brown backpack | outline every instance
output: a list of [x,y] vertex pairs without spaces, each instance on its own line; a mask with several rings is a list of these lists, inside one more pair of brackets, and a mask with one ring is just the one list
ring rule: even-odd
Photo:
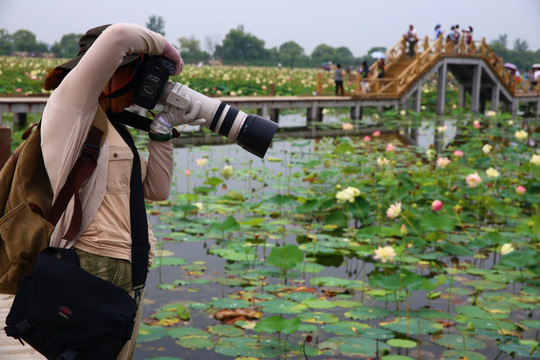
[[[22,279],[30,270],[37,255],[49,245],[49,239],[56,224],[73,196],[78,197],[78,191],[83,182],[95,169],[100,148],[104,141],[107,130],[107,120],[103,112],[97,111],[82,151],[56,201],[52,203],[53,193],[44,164],[40,142],[40,123],[31,127],[22,135],[23,141],[10,157],[0,172],[0,293],[15,294]],[[65,238],[76,236],[79,230],[81,217],[75,215]]]

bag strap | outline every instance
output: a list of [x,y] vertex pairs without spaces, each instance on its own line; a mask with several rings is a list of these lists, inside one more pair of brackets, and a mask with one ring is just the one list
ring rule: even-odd
[[104,131],[96,126],[92,126],[83,145],[81,154],[75,163],[64,185],[60,191],[47,217],[48,222],[55,226],[66,209],[68,204],[73,196],[75,199],[75,205],[72,220],[69,228],[64,238],[68,240],[74,239],[80,229],[82,218],[82,208],[79,194],[79,190],[83,183],[93,172],[96,167],[100,151],[100,146]]
[[132,245],[131,249],[132,257],[132,283],[135,294],[135,299],[138,303],[140,299],[140,291],[144,288],[148,269],[148,256],[150,247],[148,239],[148,230],[147,217],[145,207],[140,158],[132,136],[124,126],[116,121],[111,122],[123,139],[133,152],[133,163],[130,184],[130,199],[131,231]]

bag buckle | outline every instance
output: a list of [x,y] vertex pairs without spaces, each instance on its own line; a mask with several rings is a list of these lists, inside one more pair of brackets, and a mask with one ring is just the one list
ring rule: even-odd
[[133,297],[135,301],[137,307],[138,307],[141,301],[142,295],[142,291],[144,288],[144,283],[143,285],[135,286],[133,288],[134,292],[134,296]]
[[99,146],[88,143],[84,143],[83,146],[82,151],[82,155],[87,157],[98,158],[100,153],[100,148]]

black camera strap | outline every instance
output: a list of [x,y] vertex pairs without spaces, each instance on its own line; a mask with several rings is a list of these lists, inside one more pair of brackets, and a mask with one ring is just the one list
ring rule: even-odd
[[135,299],[137,303],[140,299],[140,292],[145,284],[148,267],[148,256],[150,247],[148,237],[147,215],[146,215],[140,158],[132,136],[129,132],[122,124],[112,121],[112,124],[133,152],[133,163],[130,184],[130,200],[131,232],[132,244],[131,248],[132,256],[132,285],[135,292]]
[[[127,110],[122,111],[124,112],[113,114],[108,114],[109,119],[115,122],[118,122],[129,126],[146,132],[150,132],[150,126],[153,120],[146,117]],[[172,132],[174,137],[178,137],[179,135],[178,131],[173,128]]]

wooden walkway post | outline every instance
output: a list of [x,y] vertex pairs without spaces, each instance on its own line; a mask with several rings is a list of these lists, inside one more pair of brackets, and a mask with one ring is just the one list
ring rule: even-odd
[[319,71],[319,73],[317,73],[317,79],[316,90],[318,96],[322,95],[322,75]]

